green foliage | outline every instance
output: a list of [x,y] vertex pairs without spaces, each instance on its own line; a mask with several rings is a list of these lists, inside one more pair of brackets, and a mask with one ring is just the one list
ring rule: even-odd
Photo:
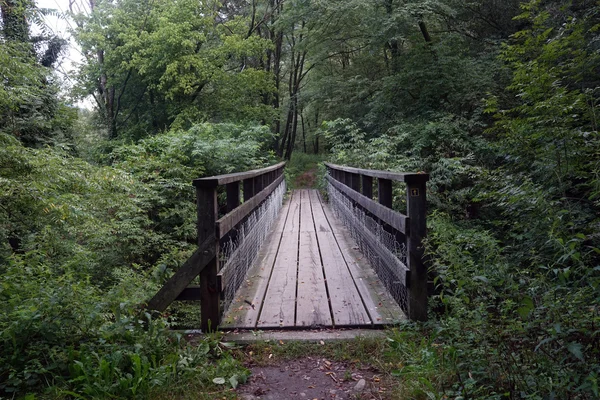
[[153,229],[183,241],[194,243],[196,236],[195,192],[189,187],[192,180],[201,177],[254,169],[275,163],[275,156],[266,150],[266,144],[272,136],[267,128],[259,126],[240,126],[232,124],[206,124],[197,125],[186,131],[174,131],[145,139],[136,144],[117,147],[110,156],[113,165],[136,176],[150,193],[146,196],[140,193],[140,201],[146,202],[149,214],[154,224]]
[[209,173],[222,173],[261,166],[274,160],[263,148],[270,135],[267,128],[203,124],[185,132],[172,132],[147,139],[136,145],[120,145],[112,153],[113,166],[95,166],[73,157],[59,148],[35,149],[26,148],[10,135],[0,134],[0,308],[0,396],[21,396],[28,392],[42,392],[49,396],[88,398],[143,398],[187,380],[197,380],[203,387],[215,389],[214,377],[225,376],[232,381],[243,381],[244,370],[213,338],[189,347],[179,334],[169,333],[166,320],[155,319],[140,306],[154,294],[162,281],[190,255],[195,241],[195,208],[191,180]]
[[[431,307],[432,320],[421,329],[434,334],[444,359],[451,358],[445,382],[433,382],[426,396],[460,398],[598,398],[598,335],[600,272],[599,266],[598,139],[596,119],[598,58],[596,50],[598,6],[532,1],[525,4],[518,20],[522,29],[504,46],[497,61],[488,56],[499,52],[496,46],[490,54],[479,54],[483,49],[451,35],[429,46],[407,49],[408,57],[363,109],[371,113],[325,123],[321,129],[335,162],[367,168],[401,171],[425,171],[431,174],[427,196],[432,210],[428,223],[427,251],[436,288]],[[506,92],[498,85],[508,76]],[[493,124],[485,113],[494,114],[497,123]],[[433,62],[444,66],[438,71]],[[485,92],[491,93],[484,105]]]

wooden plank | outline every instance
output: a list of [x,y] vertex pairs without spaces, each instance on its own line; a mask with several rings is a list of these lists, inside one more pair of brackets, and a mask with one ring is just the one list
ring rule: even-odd
[[293,195],[290,201],[290,208],[289,215],[284,228],[284,232],[294,232],[298,233],[300,230],[300,209],[301,195],[300,191],[295,190]]
[[321,264],[316,233],[313,228],[313,232],[301,230],[300,235],[298,269],[298,288],[296,310],[296,327],[317,327],[332,326],[332,319],[329,306],[322,266]]
[[316,233],[319,245],[329,296],[334,325],[338,327],[351,327],[372,324],[349,269],[346,263],[323,210],[323,206],[316,190],[312,190],[310,196],[313,215],[317,229]]
[[407,318],[400,308],[384,287],[366,258],[360,252],[357,245],[346,228],[334,217],[332,212],[328,205],[323,204],[323,209],[328,220],[332,228],[333,233],[346,263],[355,281],[356,286],[362,298],[368,313],[374,325],[383,325],[394,324]]
[[272,272],[278,250],[281,242],[282,234],[289,211],[291,199],[284,203],[282,208],[271,232],[267,237],[259,252],[258,257],[254,264],[249,271],[246,279],[240,288],[236,296],[225,315],[220,327],[224,329],[255,329]]
[[208,264],[216,256],[215,237],[206,239],[199,248],[175,273],[162,287],[159,291],[148,303],[148,309],[156,310],[161,312],[165,310]]
[[301,204],[300,211],[300,232],[315,232],[314,222],[313,219],[310,200],[309,195],[309,191],[305,189],[300,190],[301,197],[300,204]]
[[389,208],[377,203],[365,196],[353,190],[327,175],[327,180],[337,189],[349,197],[372,214],[395,229],[406,234],[408,230],[408,217]]
[[224,216],[216,222],[216,233],[218,238],[220,239],[224,236],[263,202],[277,187],[283,180],[285,176],[281,175],[271,184],[238,207]]
[[335,170],[369,176],[376,178],[380,178],[392,180],[397,181],[406,182],[411,179],[420,181],[425,182],[429,179],[429,175],[424,173],[406,173],[375,170],[363,169],[344,166],[328,163],[323,163],[329,168]]
[[282,162],[265,168],[236,173],[215,176],[196,179],[193,181],[193,185],[197,187],[214,187],[255,177],[273,171],[280,169],[284,167],[286,163]]
[[[295,317],[296,286],[298,255],[298,232],[289,232],[286,230],[282,235],[281,242],[276,257],[272,275],[268,285],[265,297],[257,324],[257,328],[269,328],[294,327]],[[293,215],[289,214],[288,220]]]

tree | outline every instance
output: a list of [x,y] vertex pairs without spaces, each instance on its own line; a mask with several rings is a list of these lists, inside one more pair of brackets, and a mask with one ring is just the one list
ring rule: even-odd
[[88,60],[80,75],[81,94],[92,94],[107,124],[111,138],[128,136],[138,138],[167,129],[172,126],[187,127],[195,121],[216,121],[229,120],[243,122],[272,119],[270,109],[261,102],[264,94],[272,90],[267,74],[251,65],[265,53],[268,43],[255,36],[247,37],[247,24],[245,18],[227,18],[219,12],[218,2],[199,2],[188,0],[175,3],[166,0],[149,3],[128,0],[119,2],[103,1],[90,3],[91,12],[87,15],[81,13],[76,16],[78,27],[76,36]]
[[[67,133],[74,117],[74,112],[60,101],[52,73],[52,69],[57,61],[64,45],[65,41],[49,33],[42,24],[41,14],[51,11],[37,9],[32,2],[25,0],[8,0],[0,3],[0,10],[2,14],[2,24],[0,54],[0,77],[3,82],[0,92],[0,131],[12,134],[30,147],[49,142]],[[42,34],[32,38],[29,31],[29,21],[35,21],[41,28]]]

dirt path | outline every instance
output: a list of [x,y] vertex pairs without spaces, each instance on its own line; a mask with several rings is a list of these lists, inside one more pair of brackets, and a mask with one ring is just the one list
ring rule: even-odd
[[392,384],[374,368],[365,366],[358,361],[349,363],[330,361],[324,358],[312,357],[306,357],[293,360],[283,361],[268,366],[246,365],[253,373],[246,384],[239,386],[237,392],[240,399],[249,400],[260,399],[271,400],[294,399],[393,399],[390,388]]
[[318,171],[316,167],[314,167],[299,175],[295,178],[293,183],[295,188],[299,189],[302,188],[314,188],[316,183],[316,176]]

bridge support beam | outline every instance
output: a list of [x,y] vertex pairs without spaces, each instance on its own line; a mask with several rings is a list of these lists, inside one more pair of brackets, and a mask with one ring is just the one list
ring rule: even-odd
[[424,252],[423,239],[426,235],[426,179],[420,178],[418,175],[413,177],[407,177],[406,181],[407,187],[407,212],[409,219],[409,235],[407,235],[407,247],[408,251],[407,258],[408,267],[410,272],[408,286],[408,317],[412,320],[424,321],[427,320],[428,279],[427,274],[427,268],[424,264],[423,259]]
[[[215,256],[200,273],[201,301],[201,328],[203,332],[208,332],[216,329],[220,322],[221,313],[220,308],[220,297],[219,288],[217,284],[218,264],[218,257]],[[212,187],[197,187],[198,238],[198,243],[201,244],[207,239],[215,236],[215,224],[218,218],[218,212],[217,193],[216,186]],[[218,254],[218,240],[215,239],[213,246],[215,247],[215,254]]]

